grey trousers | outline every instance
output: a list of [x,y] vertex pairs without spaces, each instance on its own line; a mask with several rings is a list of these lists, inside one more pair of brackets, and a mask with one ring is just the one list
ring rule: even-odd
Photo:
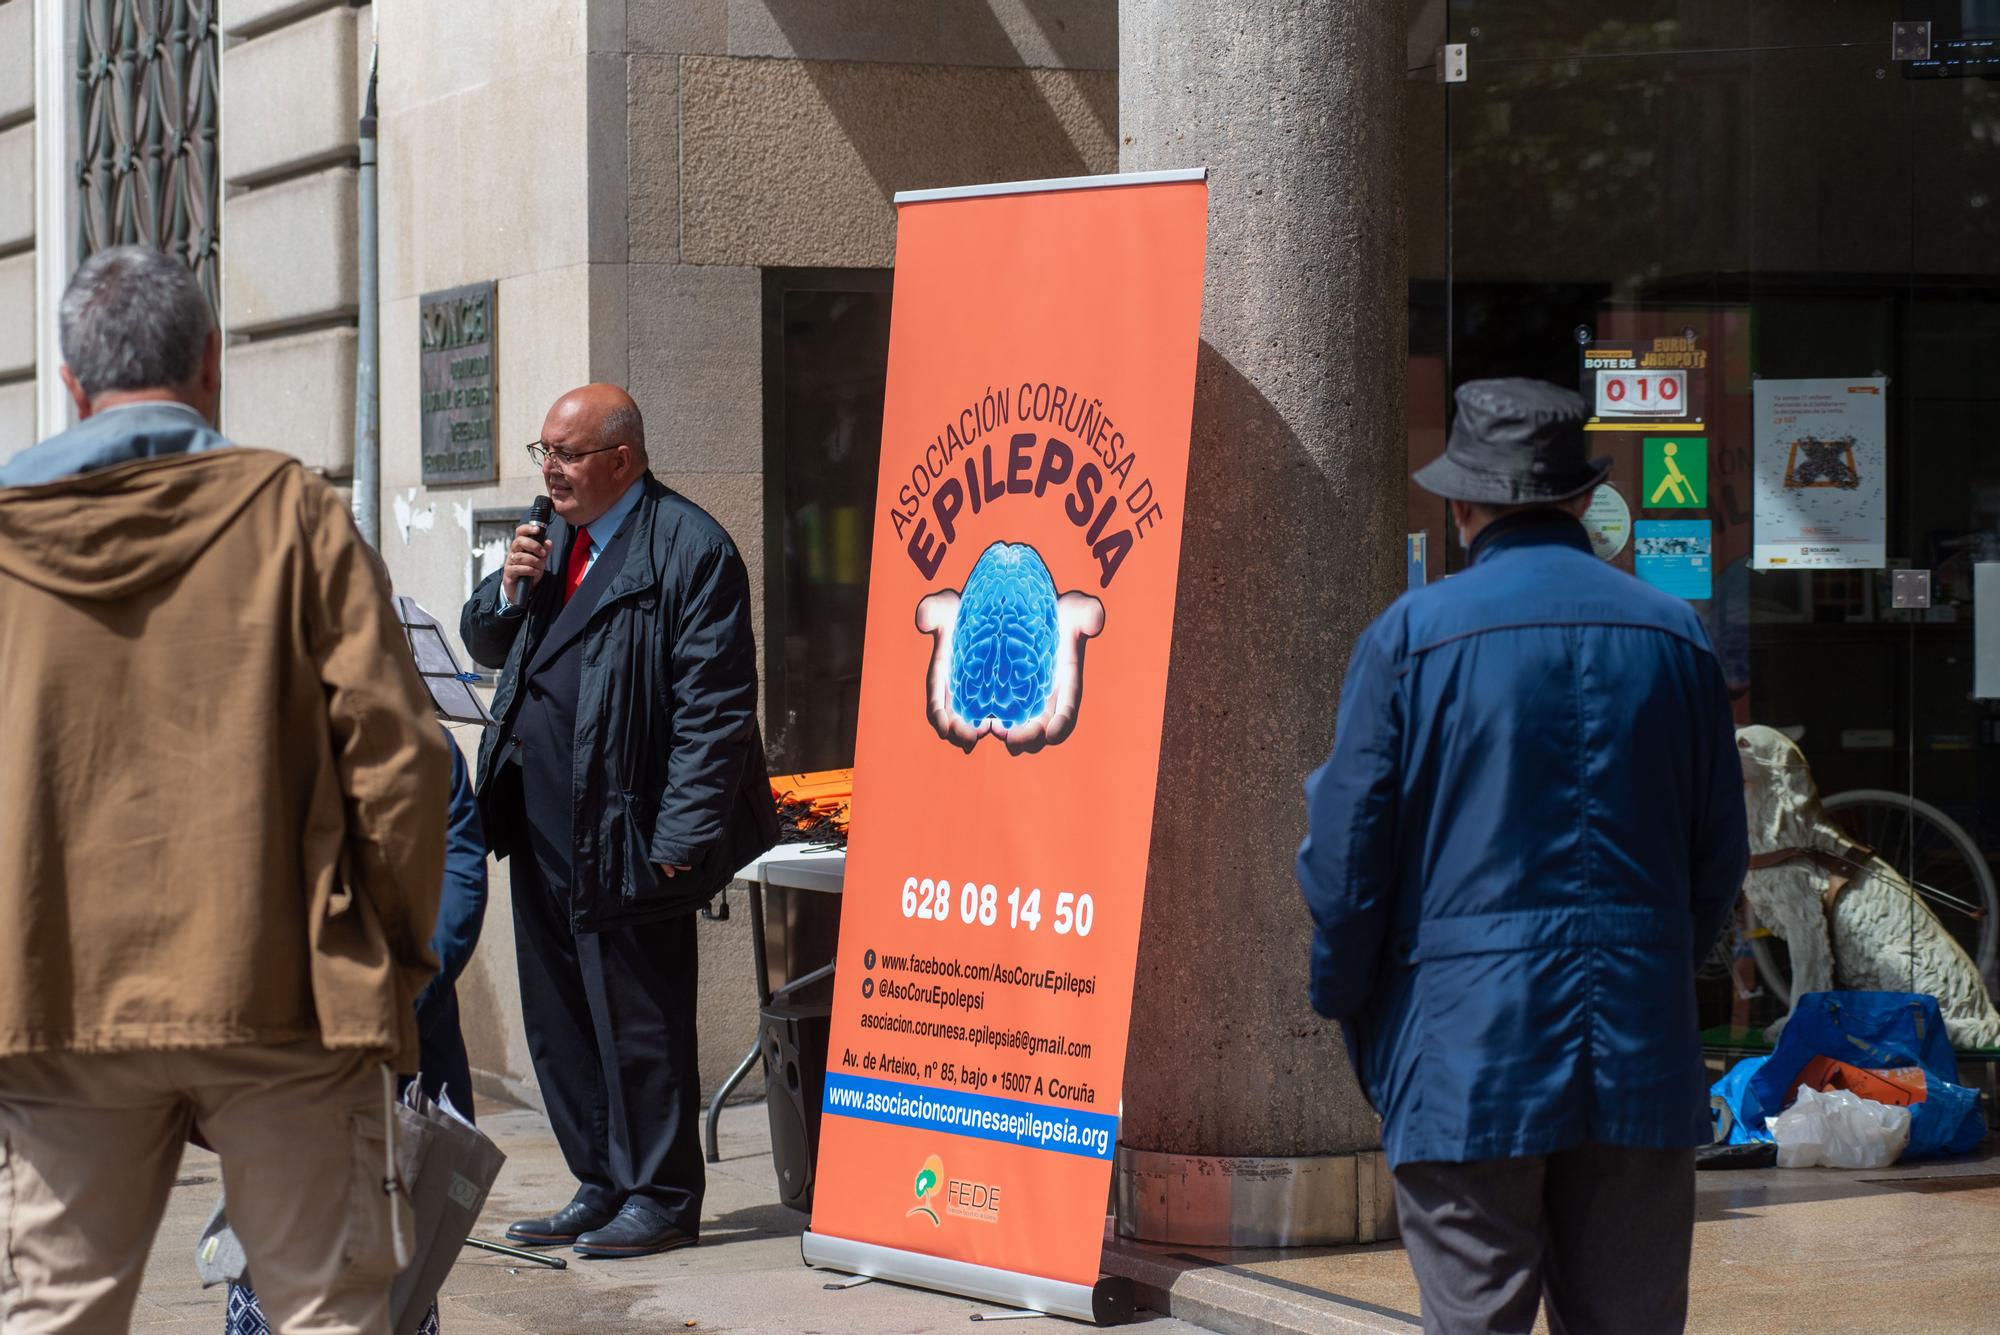
[[1590,1144],[1550,1156],[1455,1163],[1405,1163],[1394,1174],[1402,1237],[1420,1288],[1424,1329],[1436,1335],[1484,1332],[1529,1334],[1544,1300],[1553,1335],[1648,1335],[1685,1329],[1695,1196],[1694,1152]]

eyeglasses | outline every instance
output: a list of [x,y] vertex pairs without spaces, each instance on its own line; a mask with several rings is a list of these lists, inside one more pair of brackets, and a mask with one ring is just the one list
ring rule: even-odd
[[575,451],[549,446],[539,440],[526,446],[526,450],[537,467],[541,467],[552,457],[563,470],[571,468],[579,458],[594,454],[605,452],[619,448],[619,444],[590,450]]

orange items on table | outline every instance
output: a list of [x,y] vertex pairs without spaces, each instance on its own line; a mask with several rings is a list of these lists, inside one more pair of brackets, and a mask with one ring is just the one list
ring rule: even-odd
[[776,776],[770,780],[773,798],[778,807],[781,823],[781,842],[845,842],[850,821],[854,770],[842,769]]

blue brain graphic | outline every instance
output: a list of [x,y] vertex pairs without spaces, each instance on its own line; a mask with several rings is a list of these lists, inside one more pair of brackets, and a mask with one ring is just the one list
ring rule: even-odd
[[1057,592],[1050,573],[1032,545],[995,542],[981,554],[963,589],[952,643],[951,684],[952,708],[973,725],[989,719],[1008,729],[1042,714],[1050,697],[1057,633]]

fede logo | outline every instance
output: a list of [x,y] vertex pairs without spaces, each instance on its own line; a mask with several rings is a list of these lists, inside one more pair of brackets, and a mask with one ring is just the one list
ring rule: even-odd
[[945,1179],[942,1159],[936,1155],[930,1155],[916,1175],[914,1189],[918,1204],[906,1212],[906,1217],[924,1216],[935,1227],[941,1227],[941,1218],[930,1202],[941,1193],[945,1196],[945,1214],[980,1222],[995,1223],[999,1221],[1001,1189],[995,1185],[959,1179]]
[[946,1212],[953,1216],[985,1223],[999,1223],[1001,1190],[998,1186],[953,1178],[949,1180],[946,1193]]
[[907,1212],[906,1217],[921,1215],[929,1219],[934,1227],[941,1226],[941,1219],[928,1203],[929,1198],[935,1196],[943,1187],[943,1166],[940,1156],[933,1155],[928,1157],[923,1166],[916,1175],[914,1189],[918,1205]]

